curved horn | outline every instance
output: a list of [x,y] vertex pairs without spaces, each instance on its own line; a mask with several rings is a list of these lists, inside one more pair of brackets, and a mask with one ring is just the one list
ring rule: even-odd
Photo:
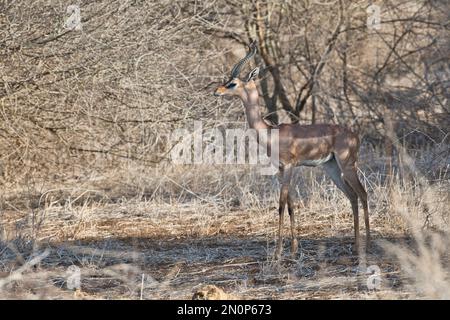
[[238,62],[233,68],[231,72],[231,77],[232,79],[238,77],[240,73],[243,66],[255,55],[257,50],[256,41],[253,41],[249,46],[250,50],[245,57]]

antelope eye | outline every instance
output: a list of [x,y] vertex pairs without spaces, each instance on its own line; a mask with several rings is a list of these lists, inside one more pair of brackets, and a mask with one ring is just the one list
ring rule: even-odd
[[236,83],[231,83],[227,85],[227,86],[225,87],[230,89],[235,87],[236,85]]

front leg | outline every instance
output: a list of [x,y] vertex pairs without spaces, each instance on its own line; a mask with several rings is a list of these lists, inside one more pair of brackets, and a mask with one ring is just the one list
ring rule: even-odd
[[298,244],[297,240],[295,236],[295,221],[293,205],[292,198],[291,194],[289,192],[287,201],[288,205],[288,212],[290,217],[290,221],[291,241],[291,254],[292,258],[294,258],[297,252],[298,248]]
[[278,209],[279,220],[278,221],[278,235],[277,248],[275,252],[275,259],[280,261],[281,257],[281,253],[283,249],[283,232],[284,212],[284,205],[282,204],[283,200],[280,194],[280,203]]
[[277,260],[281,259],[281,256],[283,244],[283,230],[284,214],[286,203],[288,202],[290,183],[291,176],[292,170],[290,166],[284,168],[281,172],[281,186],[279,202],[279,222],[278,235],[277,248],[275,253],[275,257]]

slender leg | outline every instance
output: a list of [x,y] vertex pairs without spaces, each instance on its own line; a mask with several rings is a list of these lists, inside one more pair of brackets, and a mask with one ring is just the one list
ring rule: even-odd
[[344,179],[352,188],[357,194],[362,203],[364,214],[365,225],[366,231],[366,251],[368,251],[370,247],[370,233],[369,216],[367,198],[367,194],[364,188],[359,180],[355,166],[353,166],[344,171]]
[[370,249],[371,244],[370,227],[369,216],[367,198],[367,193],[365,192],[366,197],[365,198],[361,198],[364,214],[365,223],[366,233],[366,251],[369,251]]
[[366,229],[366,252],[370,246],[370,234],[369,217],[367,199],[367,194],[364,188],[359,180],[357,173],[356,162],[356,158],[344,160],[343,156],[339,156],[339,152],[335,154],[336,160],[339,167],[341,169],[343,178],[348,185],[356,192],[358,197],[361,201],[364,212],[365,225]]
[[[283,241],[283,237],[282,233],[283,233],[282,227],[283,229],[284,215],[284,206],[281,194],[280,196],[279,215],[279,220],[278,235],[277,246],[275,254],[275,258],[280,261],[282,251]],[[283,189],[282,187],[281,193],[283,193]]]
[[293,256],[294,257],[297,252],[298,248],[298,244],[297,240],[295,236],[295,221],[293,205],[291,193],[288,193],[288,211],[290,218],[291,241],[291,256]]
[[344,193],[351,203],[354,220],[355,243],[354,252],[359,254],[360,242],[359,224],[358,203],[358,198],[357,194],[350,185],[343,180],[342,176],[342,172],[335,158],[334,158],[329,161],[323,165],[324,169],[338,188]]
[[284,212],[286,204],[288,199],[289,191],[290,181],[292,170],[291,166],[285,166],[281,171],[281,187],[279,203],[279,222],[278,237],[277,248],[275,254],[276,259],[280,260],[281,256],[283,243],[283,230]]
[[354,253],[357,253],[355,254],[359,255],[360,247],[360,238],[359,221],[358,204],[357,197],[355,200],[351,200],[350,199],[352,208],[354,221],[355,244]]

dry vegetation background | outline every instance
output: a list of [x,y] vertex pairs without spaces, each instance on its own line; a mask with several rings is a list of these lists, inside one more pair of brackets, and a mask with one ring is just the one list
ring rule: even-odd
[[[449,163],[450,4],[445,0],[399,0],[371,1],[381,7],[381,29],[367,28],[369,1],[233,1],[131,1],[0,0],[0,298],[121,298],[130,299],[190,298],[195,290],[205,285],[216,285],[232,297],[289,299],[306,298],[450,298],[449,223]],[[258,54],[252,64],[263,67],[259,82],[263,112],[271,122],[342,123],[361,133],[360,174],[368,192],[375,248],[359,262],[351,256],[352,224],[350,205],[320,170],[303,168],[296,171],[298,256],[277,263],[272,260],[277,213],[278,185],[276,177],[260,176],[255,167],[218,165],[174,166],[168,157],[173,142],[168,138],[173,128],[192,128],[194,119],[203,121],[203,128],[246,127],[244,112],[240,101],[213,98],[214,87],[226,78],[233,64],[243,55],[250,40],[258,40]],[[73,4],[80,6],[82,30],[69,30],[63,26],[68,17],[67,7]],[[367,290],[365,266],[379,265],[382,282],[378,290]],[[81,269],[81,288],[75,291],[67,288],[75,266]]]

